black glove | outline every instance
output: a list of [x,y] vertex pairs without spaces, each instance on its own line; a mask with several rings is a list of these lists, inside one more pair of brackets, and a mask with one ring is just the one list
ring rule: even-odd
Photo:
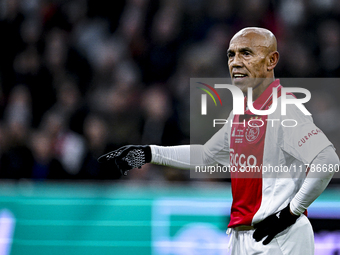
[[122,175],[126,176],[128,171],[134,168],[141,168],[145,164],[151,162],[151,150],[150,146],[144,145],[127,145],[103,155],[98,158],[99,163],[111,162],[115,164],[120,171]]
[[258,242],[267,236],[267,238],[263,241],[263,245],[266,245],[271,242],[271,241],[276,235],[295,223],[299,216],[293,215],[290,212],[290,205],[288,204],[289,205],[282,210],[276,213],[269,216],[262,221],[254,225],[255,230],[253,234],[253,238]]

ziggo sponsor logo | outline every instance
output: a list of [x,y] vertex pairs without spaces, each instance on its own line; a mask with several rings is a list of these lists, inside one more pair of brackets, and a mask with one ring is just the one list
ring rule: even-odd
[[241,172],[245,172],[244,171],[248,172],[250,168],[253,172],[255,168],[255,172],[256,171],[260,172],[261,170],[259,166],[257,166],[257,158],[253,155],[246,156],[245,154],[242,154],[234,153],[234,149],[231,148],[230,151],[230,167],[232,172],[234,172],[238,170]]

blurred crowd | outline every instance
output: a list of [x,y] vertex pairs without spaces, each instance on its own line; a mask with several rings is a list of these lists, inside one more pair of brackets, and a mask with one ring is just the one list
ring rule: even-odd
[[[25,178],[40,180],[50,179],[95,180],[120,179],[120,174],[97,164],[96,158],[106,152],[127,144],[147,144],[170,145],[186,144],[190,143],[189,112],[189,89],[190,77],[228,77],[226,50],[232,35],[245,26],[258,26],[268,28],[277,36],[280,55],[280,61],[275,73],[277,77],[340,77],[340,2],[335,0],[209,0],[114,0],[0,0],[0,178],[18,179]],[[333,86],[334,91],[314,94],[319,105],[313,109],[316,119],[327,132],[336,133],[337,140],[332,142],[339,145],[339,122],[322,126],[327,116],[331,121],[340,109],[336,95],[340,95],[340,87]],[[170,181],[189,181],[188,173],[158,166],[148,165],[137,171],[132,171],[126,179],[152,179]]]

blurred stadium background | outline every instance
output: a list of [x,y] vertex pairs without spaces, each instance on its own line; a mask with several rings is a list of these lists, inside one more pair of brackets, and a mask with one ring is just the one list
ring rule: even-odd
[[[260,26],[270,29],[277,36],[280,60],[275,77],[334,78],[340,77],[340,2],[335,0],[210,0],[118,0],[114,1],[94,0],[0,0],[0,254],[216,254],[228,254],[228,238],[225,234],[231,198],[229,180],[192,180],[187,172],[160,166],[147,165],[123,178],[117,173],[98,165],[96,158],[105,152],[127,144],[148,144],[171,145],[190,143],[189,92],[190,77],[228,77],[226,51],[231,36],[245,26]],[[334,179],[323,195],[311,206],[309,215],[315,231],[316,254],[329,255],[340,254],[340,180]],[[339,90],[337,79],[331,83],[307,87],[312,93],[312,100],[308,105],[316,123],[327,135],[336,147],[340,149]]]

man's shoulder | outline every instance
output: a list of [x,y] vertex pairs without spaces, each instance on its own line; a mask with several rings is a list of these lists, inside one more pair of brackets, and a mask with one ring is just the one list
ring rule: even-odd
[[[278,113],[281,117],[281,119],[292,119],[310,122],[308,121],[313,121],[312,116],[307,109],[304,104],[300,103],[299,104],[293,103],[287,103],[283,104],[282,102],[282,98],[280,97],[278,102],[278,106],[276,112],[277,115]],[[285,97],[288,99],[296,99],[295,95],[289,94]],[[284,110],[283,106],[284,107],[286,108]]]

